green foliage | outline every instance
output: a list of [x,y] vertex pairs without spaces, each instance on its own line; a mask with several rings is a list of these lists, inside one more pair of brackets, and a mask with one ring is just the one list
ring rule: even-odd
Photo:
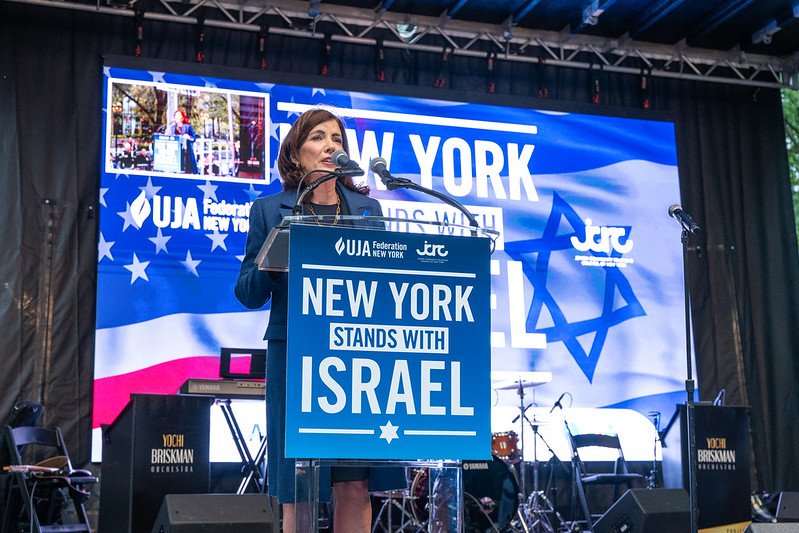
[[788,156],[789,168],[791,181],[793,205],[794,209],[796,224],[797,234],[799,240],[799,91],[787,89],[782,91],[782,98]]
[[[219,92],[174,89],[170,92],[177,94],[177,107],[186,110],[197,135],[214,138],[238,138],[239,128],[240,101],[235,97],[228,103],[228,94]],[[168,92],[156,86],[115,83],[113,87],[112,102],[129,102],[122,114],[114,120],[121,120],[123,114],[134,116],[148,126],[146,131],[139,133],[133,132],[129,136],[135,138],[148,138],[155,131],[166,126],[173,118],[166,116]]]

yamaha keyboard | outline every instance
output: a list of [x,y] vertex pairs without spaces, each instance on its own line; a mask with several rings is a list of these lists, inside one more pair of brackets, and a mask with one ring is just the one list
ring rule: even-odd
[[179,394],[186,395],[199,395],[212,396],[218,398],[251,399],[264,399],[266,385],[264,381],[232,379],[187,379],[179,389]]

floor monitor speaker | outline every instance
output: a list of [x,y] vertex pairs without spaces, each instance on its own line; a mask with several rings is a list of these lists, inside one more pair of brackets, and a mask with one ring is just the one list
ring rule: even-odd
[[782,492],[779,498],[776,516],[778,522],[799,522],[799,492]]
[[745,529],[743,533],[797,533],[797,526],[792,524],[768,523],[752,523]]
[[151,533],[225,533],[233,531],[237,533],[280,533],[279,518],[274,512],[267,494],[170,494],[165,496]]
[[671,533],[688,533],[690,529],[690,511],[688,495],[683,489],[633,489],[627,491],[594,525],[593,533],[661,533],[667,531]]

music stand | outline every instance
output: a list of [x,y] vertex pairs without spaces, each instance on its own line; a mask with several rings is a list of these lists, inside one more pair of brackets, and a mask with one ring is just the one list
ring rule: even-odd
[[[266,349],[249,349],[227,348],[223,347],[220,351],[220,364],[219,377],[229,379],[243,379],[264,380],[266,376],[265,374],[266,360]],[[233,361],[238,356],[250,356],[248,371],[244,372],[234,368]]]

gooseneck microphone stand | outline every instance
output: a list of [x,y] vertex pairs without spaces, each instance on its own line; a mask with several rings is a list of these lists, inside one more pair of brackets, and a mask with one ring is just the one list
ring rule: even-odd
[[401,178],[393,178],[395,179],[385,181],[388,190],[392,190],[399,188],[406,188],[418,191],[434,197],[464,213],[469,222],[469,226],[478,227],[479,225],[474,216],[459,202],[453,198],[447,195],[425,187],[409,180]]
[[[337,170],[331,171],[324,169],[316,169],[309,171],[302,176],[298,183],[296,198],[292,213],[295,216],[302,214],[302,202],[306,196],[322,183],[338,177]],[[327,174],[310,185],[303,187],[304,180],[311,175],[318,173],[325,173]]]
[[[302,214],[302,204],[306,196],[310,194],[319,186],[327,181],[348,175],[356,175],[363,174],[363,171],[359,169],[345,170],[338,169],[331,171],[320,169],[316,169],[310,171],[303,176],[300,181],[298,187],[297,196],[293,210],[292,215],[296,216]],[[327,173],[303,189],[301,187],[306,177],[315,173]]]
[[391,191],[400,188],[405,188],[415,190],[436,198],[462,212],[469,222],[469,224],[473,229],[471,234],[476,235],[477,229],[480,227],[475,217],[468,209],[455,199],[445,194],[423,186],[408,179],[392,176],[386,167],[386,162],[381,158],[374,158],[370,165],[371,170],[378,176],[385,185],[387,189]]

